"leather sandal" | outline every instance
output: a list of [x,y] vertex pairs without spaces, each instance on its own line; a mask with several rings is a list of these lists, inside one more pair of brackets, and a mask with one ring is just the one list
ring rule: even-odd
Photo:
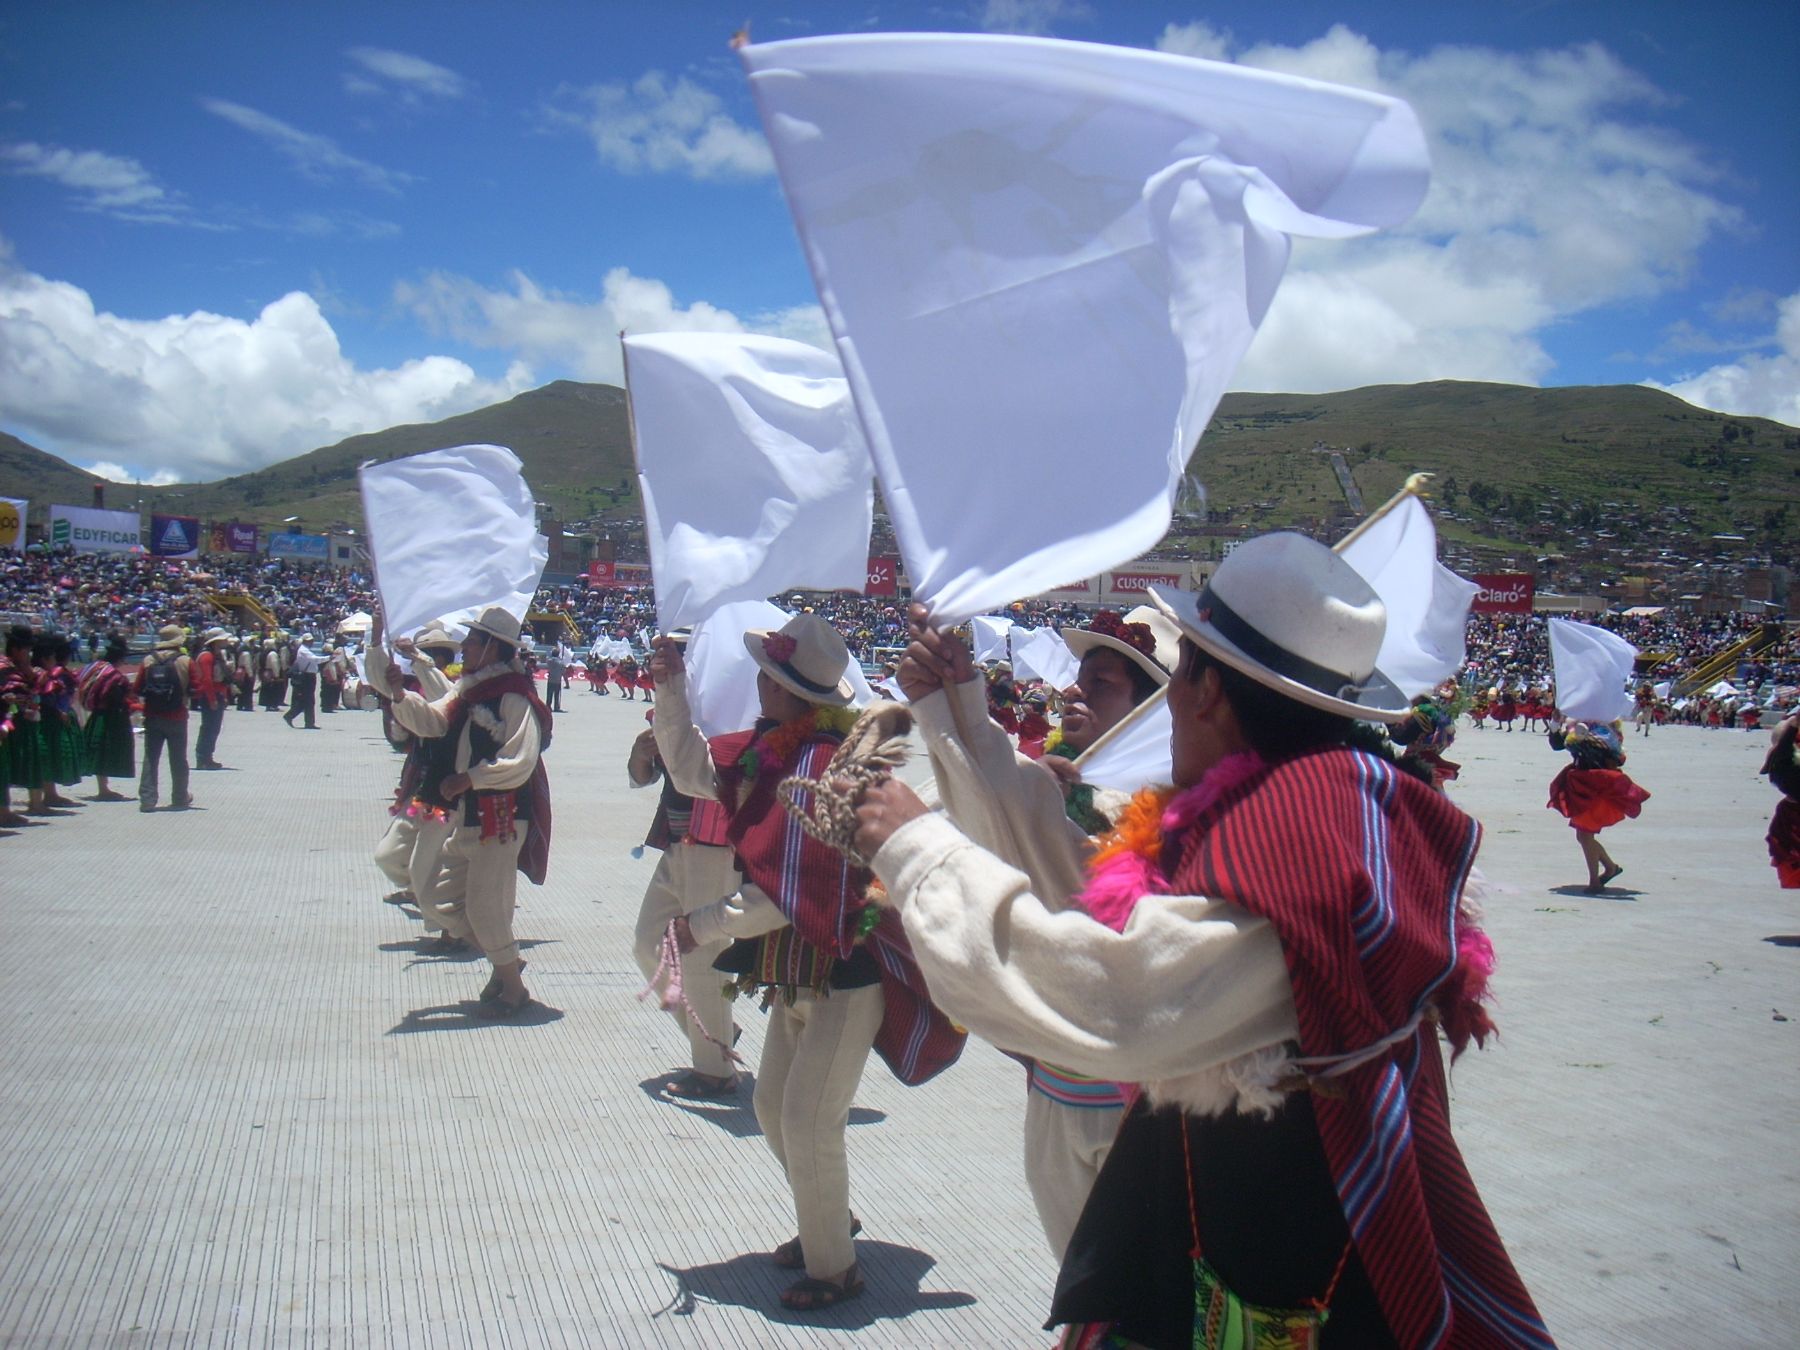
[[811,1278],[803,1279],[790,1286],[780,1294],[780,1303],[785,1310],[796,1312],[820,1311],[851,1300],[861,1295],[866,1287],[854,1263],[844,1274],[840,1282]]
[[664,1095],[683,1100],[715,1100],[737,1096],[740,1084],[739,1077],[735,1074],[716,1077],[692,1070],[682,1074],[663,1088]]

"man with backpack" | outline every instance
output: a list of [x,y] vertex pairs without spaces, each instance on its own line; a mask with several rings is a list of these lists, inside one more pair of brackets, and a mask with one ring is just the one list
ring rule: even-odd
[[159,786],[159,761],[166,744],[170,765],[173,809],[181,810],[190,808],[188,746],[189,660],[183,651],[183,629],[171,624],[159,629],[157,645],[142,665],[134,681],[134,691],[143,708],[144,735],[143,760],[139,786],[140,812],[153,812],[157,806]]

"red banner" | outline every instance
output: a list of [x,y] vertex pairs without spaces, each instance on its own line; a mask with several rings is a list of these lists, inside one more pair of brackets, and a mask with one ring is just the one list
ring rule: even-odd
[[867,579],[864,594],[871,596],[897,596],[897,560],[891,557],[872,557],[868,560]]
[[1535,579],[1529,574],[1508,573],[1504,574],[1479,574],[1470,578],[1481,588],[1474,598],[1471,608],[1473,612],[1484,613],[1504,612],[1529,614],[1533,612],[1535,595]]
[[603,561],[595,560],[588,564],[586,575],[590,584],[597,585],[610,585],[615,583],[615,565],[611,560]]
[[1115,593],[1145,593],[1151,585],[1166,590],[1177,590],[1182,588],[1185,577],[1178,572],[1115,572],[1110,575],[1110,589]]

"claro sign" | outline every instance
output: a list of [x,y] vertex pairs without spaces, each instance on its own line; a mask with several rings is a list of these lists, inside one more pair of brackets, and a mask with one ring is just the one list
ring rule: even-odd
[[1471,607],[1473,612],[1488,613],[1533,613],[1536,580],[1528,574],[1477,574],[1471,579],[1481,588],[1475,596]]

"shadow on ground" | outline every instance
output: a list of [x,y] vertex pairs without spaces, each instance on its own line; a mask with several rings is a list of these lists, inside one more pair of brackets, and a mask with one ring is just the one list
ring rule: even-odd
[[920,1285],[937,1260],[917,1249],[879,1241],[857,1240],[856,1255],[865,1290],[859,1297],[832,1308],[801,1315],[781,1308],[779,1292],[804,1275],[774,1267],[767,1252],[745,1253],[724,1262],[684,1269],[656,1263],[675,1282],[670,1301],[653,1316],[693,1317],[704,1304],[745,1307],[764,1313],[773,1324],[859,1329],[919,1312],[973,1306],[978,1299],[963,1291],[922,1291]]
[[[673,1107],[690,1117],[722,1129],[737,1139],[763,1136],[753,1110],[754,1074],[740,1070],[738,1090],[726,1096],[717,1098],[679,1098],[669,1095],[665,1089],[685,1072],[675,1070],[641,1081],[639,1086],[646,1096],[661,1104]],[[886,1113],[877,1109],[854,1106],[850,1110],[848,1123],[852,1126],[876,1124],[887,1120]]]
[[1550,888],[1550,893],[1573,898],[1604,900],[1619,902],[1635,902],[1643,893],[1632,888],[1613,886],[1604,887],[1599,892],[1590,892],[1584,885],[1572,884]]
[[1766,937],[1764,941],[1773,945],[1788,947],[1800,947],[1800,934],[1779,934]]
[[490,1020],[479,1015],[480,1003],[476,1000],[464,1000],[453,1004],[439,1005],[411,1010],[386,1035],[400,1035],[434,1031],[449,1031],[485,1028],[529,1027],[546,1025],[562,1020],[566,1015],[563,1011],[541,1003],[533,999],[521,1012],[510,1018]]

